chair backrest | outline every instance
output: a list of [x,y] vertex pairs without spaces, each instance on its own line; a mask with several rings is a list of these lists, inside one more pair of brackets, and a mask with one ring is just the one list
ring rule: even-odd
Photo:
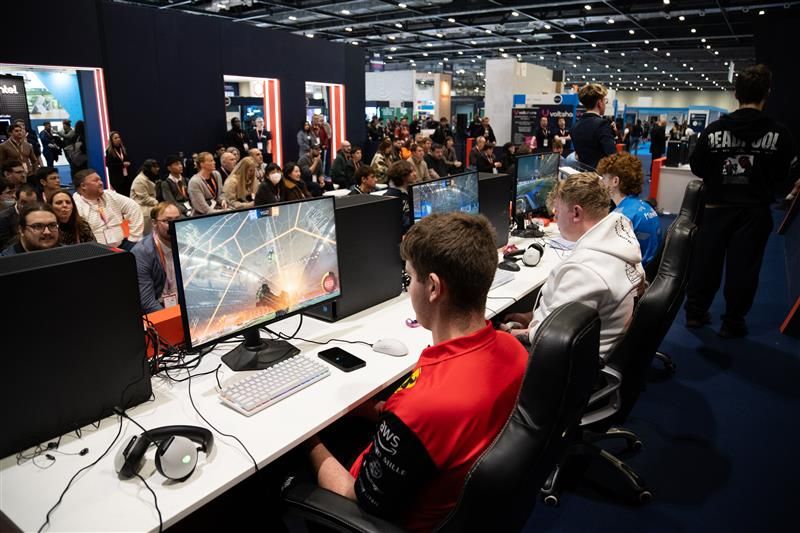
[[646,383],[646,375],[656,351],[662,342],[681,306],[686,292],[692,255],[696,226],[686,218],[678,217],[666,237],[664,252],[657,274],[638,302],[628,329],[622,339],[608,356],[607,364],[622,374],[621,396],[620,409],[609,423],[619,423],[625,419],[638,398]]
[[540,489],[564,448],[567,436],[576,429],[597,377],[599,362],[599,338],[600,322],[596,311],[581,303],[571,302],[554,310],[539,327],[531,349],[531,354],[516,405],[503,429],[470,470],[457,506],[437,531],[520,531],[533,509]]
[[[687,185],[681,207],[675,221],[669,228],[668,233],[672,231],[673,227],[679,219],[683,218],[689,220],[699,227],[703,217],[705,206],[705,194],[703,181],[699,179],[689,181]],[[645,267],[646,279],[651,282],[658,271],[663,254],[666,238],[660,244],[658,249],[655,255],[649,264]]]

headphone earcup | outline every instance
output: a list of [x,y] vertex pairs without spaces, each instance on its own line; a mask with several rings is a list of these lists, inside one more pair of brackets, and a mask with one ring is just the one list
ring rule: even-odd
[[167,478],[176,481],[182,481],[188,478],[193,472],[196,466],[198,458],[197,444],[185,437],[177,436],[173,436],[159,443],[156,453],[155,460],[156,466],[159,472]]
[[522,258],[523,262],[526,266],[533,267],[537,266],[540,261],[544,251],[543,247],[537,243],[533,243],[526,249],[524,253]]
[[126,445],[120,448],[114,460],[115,469],[120,478],[126,479],[134,477],[140,470],[144,462],[145,453],[149,445],[148,441],[140,435],[131,438]]

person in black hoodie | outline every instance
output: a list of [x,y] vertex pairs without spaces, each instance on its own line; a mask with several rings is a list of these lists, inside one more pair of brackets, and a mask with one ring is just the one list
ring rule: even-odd
[[695,257],[689,281],[686,306],[686,327],[701,327],[712,322],[708,310],[720,285],[724,265],[726,275],[724,291],[726,307],[719,333],[724,338],[744,337],[748,333],[745,317],[751,307],[756,291],[765,247],[773,225],[770,204],[782,183],[800,175],[795,146],[789,130],[771,119],[763,111],[771,83],[771,73],[765,65],[756,65],[741,72],[736,81],[735,93],[740,105],[739,109],[709,125],[701,135],[690,159],[692,172],[704,181],[706,206],[696,239],[695,250],[703,250]]
[[587,110],[576,123],[571,132],[572,143],[579,162],[592,168],[596,167],[599,160],[608,155],[616,153],[616,147],[615,136],[610,123],[605,117],[607,89],[602,85],[591,83],[580,88],[578,93],[580,102]]

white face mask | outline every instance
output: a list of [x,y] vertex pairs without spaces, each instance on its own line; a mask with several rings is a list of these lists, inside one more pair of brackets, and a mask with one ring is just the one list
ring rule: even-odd
[[283,176],[279,173],[273,173],[269,175],[269,179],[270,181],[273,185],[277,185],[281,180]]

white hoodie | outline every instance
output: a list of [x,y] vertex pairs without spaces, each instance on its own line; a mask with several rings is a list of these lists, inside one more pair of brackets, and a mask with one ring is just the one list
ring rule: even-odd
[[576,243],[571,255],[553,269],[541,290],[530,327],[530,339],[532,343],[538,326],[551,311],[568,302],[577,301],[588,305],[597,310],[601,321],[600,342],[600,357],[604,359],[625,331],[632,316],[634,305],[634,299],[643,291],[645,275],[641,265],[641,250],[629,219],[615,212],[608,215],[586,232]]

